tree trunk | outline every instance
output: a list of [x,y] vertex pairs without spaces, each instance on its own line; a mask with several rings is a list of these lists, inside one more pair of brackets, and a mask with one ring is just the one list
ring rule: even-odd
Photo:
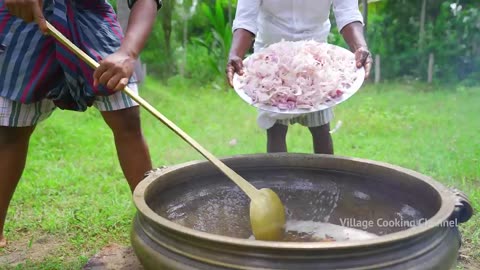
[[429,54],[428,71],[428,80],[427,78],[428,83],[432,83],[433,79],[434,69],[434,54],[432,53]]
[[424,47],[425,31],[426,12],[427,0],[422,0],[422,5],[421,9],[420,22],[419,41],[419,50],[422,51]]
[[363,13],[364,25],[364,32],[365,40],[367,40],[367,35],[368,17],[368,0],[362,0]]
[[163,1],[163,6],[159,14],[160,21],[163,32],[163,37],[165,46],[165,50],[163,54],[165,58],[161,62],[164,67],[162,76],[168,77],[173,74],[177,73],[177,68],[176,63],[174,59],[171,45],[172,23],[175,5],[176,1]]
[[375,77],[374,81],[376,85],[377,84],[380,82],[381,78],[381,59],[380,55],[376,55],[375,58],[374,66],[375,68]]
[[186,74],[187,58],[187,52],[188,34],[188,17],[187,15],[185,19],[184,17],[183,36],[183,58],[181,70],[181,75],[183,78]]
[[161,11],[162,13],[160,16],[161,20],[164,37],[165,45],[165,54],[167,58],[168,59],[165,59],[170,65],[173,64],[171,45],[172,20],[172,16],[174,9],[175,1],[163,1],[163,6]]

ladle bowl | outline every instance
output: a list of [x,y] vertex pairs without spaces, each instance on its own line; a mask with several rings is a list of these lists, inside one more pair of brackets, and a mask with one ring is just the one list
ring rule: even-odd
[[223,162],[259,188],[271,188],[285,204],[287,224],[296,226],[297,233],[287,230],[283,241],[258,241],[253,238],[249,218],[249,198],[212,165],[205,161],[196,161],[159,169],[150,173],[138,186],[134,193],[134,202],[138,211],[133,223],[131,238],[132,246],[145,269],[193,270],[240,269],[352,269],[445,270],[454,268],[461,241],[458,225],[469,220],[474,212],[465,195],[417,172],[389,164],[367,160],[334,156],[305,154],[256,154],[222,158]]
[[286,223],[285,210],[281,200],[277,194],[271,188],[264,188],[259,190],[259,194],[258,199],[250,201],[250,222],[253,234],[258,239],[269,241],[281,240],[284,234],[284,228]]

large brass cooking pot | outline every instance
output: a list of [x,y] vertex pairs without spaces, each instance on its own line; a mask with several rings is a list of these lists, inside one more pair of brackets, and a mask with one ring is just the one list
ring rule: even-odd
[[319,221],[362,229],[379,236],[371,239],[328,242],[267,242],[248,239],[251,235],[248,217],[248,198],[213,166],[205,161],[196,161],[157,170],[151,173],[139,184],[134,193],[134,202],[138,211],[133,223],[131,238],[132,246],[145,269],[191,270],[242,269],[393,269],[404,270],[409,269],[436,270],[451,269],[455,265],[461,240],[457,225],[470,219],[473,211],[467,199],[462,193],[446,187],[426,176],[407,169],[383,163],[360,159],[321,155],[303,154],[257,154],[230,157],[222,159],[225,163],[259,188],[269,187],[279,194],[288,210],[288,218]]

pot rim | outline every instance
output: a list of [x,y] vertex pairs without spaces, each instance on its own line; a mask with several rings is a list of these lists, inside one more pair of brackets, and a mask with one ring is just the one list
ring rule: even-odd
[[[441,204],[436,214],[421,225],[397,232],[381,236],[377,238],[362,240],[334,242],[292,242],[266,241],[245,239],[213,234],[196,230],[180,225],[161,216],[153,211],[146,202],[145,198],[145,194],[151,183],[155,182],[159,178],[147,177],[138,184],[133,194],[133,200],[137,209],[144,217],[165,228],[171,230],[181,233],[189,237],[225,245],[226,244],[251,248],[282,249],[288,250],[337,249],[354,248],[387,244],[415,237],[425,233],[439,226],[450,218],[455,208],[455,196],[453,192],[440,183],[425,175],[409,169],[387,163],[360,158],[319,154],[285,153],[269,153],[265,154],[257,154],[235,155],[220,158],[222,162],[240,158],[250,158],[271,156],[279,158],[287,156],[292,157],[313,157],[334,159],[382,167],[417,178],[435,190],[439,195],[441,199]],[[205,160],[195,160],[168,167],[161,172],[161,175],[165,175],[172,171],[186,168],[190,166],[210,162]]]

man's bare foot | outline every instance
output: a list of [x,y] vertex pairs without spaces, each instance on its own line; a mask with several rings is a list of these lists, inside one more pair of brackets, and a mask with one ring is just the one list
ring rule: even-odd
[[6,247],[7,243],[7,242],[6,238],[2,235],[0,237],[0,248],[2,248]]

